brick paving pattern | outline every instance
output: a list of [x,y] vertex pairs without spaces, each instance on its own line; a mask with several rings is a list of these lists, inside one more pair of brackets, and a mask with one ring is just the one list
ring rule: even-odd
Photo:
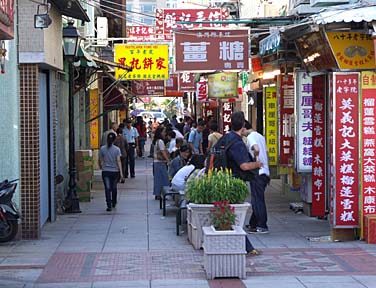
[[[135,280],[180,279],[202,279],[206,277],[203,267],[203,251],[185,252],[168,252],[164,251],[156,252],[125,253],[55,253],[40,276],[37,282],[41,283],[58,282],[124,281]],[[351,248],[335,248],[331,249],[319,248],[297,248],[291,249],[276,248],[263,250],[261,255],[247,258],[247,277],[266,275],[347,275],[350,271],[351,275],[376,275],[376,270],[373,266],[376,262],[376,257],[361,249]],[[214,281],[213,285],[220,285]]]

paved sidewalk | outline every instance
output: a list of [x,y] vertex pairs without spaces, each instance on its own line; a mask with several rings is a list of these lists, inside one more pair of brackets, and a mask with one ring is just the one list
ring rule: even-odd
[[[247,280],[221,279],[207,282],[203,265],[203,250],[195,250],[188,242],[186,233],[176,237],[175,228],[175,215],[176,209],[170,200],[166,217],[162,217],[159,201],[155,201],[152,195],[153,180],[152,173],[152,162],[150,158],[136,161],[136,178],[126,180],[125,184],[119,184],[119,197],[117,207],[111,212],[106,212],[103,188],[99,171],[96,171],[96,180],[91,203],[81,203],[82,214],[73,214],[59,215],[56,222],[46,224],[42,233],[42,239],[37,241],[17,241],[0,245],[0,287],[71,287],[78,288],[83,287],[100,288],[114,287],[151,288],[189,287],[200,288],[229,287],[234,288],[241,287],[316,288],[338,287],[345,288],[376,287],[376,245],[368,245],[362,241],[340,242],[327,242],[324,236],[330,235],[327,221],[321,220],[292,212],[289,208],[288,202],[281,196],[281,184],[279,180],[273,180],[267,191],[267,204],[269,215],[270,234],[249,236],[255,247],[261,251],[262,255],[247,257]],[[308,241],[309,236],[318,241]]]

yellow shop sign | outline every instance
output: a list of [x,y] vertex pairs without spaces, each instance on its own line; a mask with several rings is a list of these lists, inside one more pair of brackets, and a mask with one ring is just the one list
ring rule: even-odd
[[371,36],[364,33],[356,32],[326,32],[331,48],[338,64],[340,69],[374,69],[375,67],[374,45]]

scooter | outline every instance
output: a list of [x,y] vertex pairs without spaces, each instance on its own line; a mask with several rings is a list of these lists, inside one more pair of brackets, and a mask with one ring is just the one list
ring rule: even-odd
[[16,206],[16,204],[11,200],[16,190],[17,184],[18,183],[14,183],[19,180],[17,179],[11,181],[5,180],[0,183],[0,242],[5,242],[13,240],[16,235],[18,231],[18,219],[20,219],[21,215]]

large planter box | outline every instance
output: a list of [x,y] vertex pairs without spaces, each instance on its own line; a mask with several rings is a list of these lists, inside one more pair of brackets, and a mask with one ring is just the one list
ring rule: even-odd
[[241,226],[233,226],[233,230],[225,231],[216,231],[214,227],[202,227],[204,242],[203,240],[204,256],[204,266],[208,279],[213,279],[217,277],[238,277],[243,279],[246,278],[246,254],[245,239],[246,233]]
[[[209,226],[211,225],[210,220],[210,210],[214,208],[214,204],[199,204],[191,203],[187,205],[188,239],[195,249],[201,249],[203,240],[202,227]],[[230,204],[235,208],[236,220],[236,225],[242,227],[243,227],[248,209],[250,207],[250,203],[246,202],[242,204]]]

